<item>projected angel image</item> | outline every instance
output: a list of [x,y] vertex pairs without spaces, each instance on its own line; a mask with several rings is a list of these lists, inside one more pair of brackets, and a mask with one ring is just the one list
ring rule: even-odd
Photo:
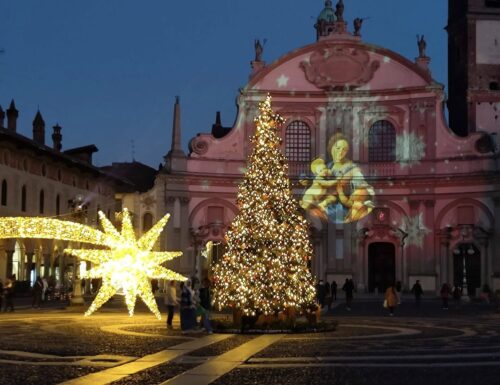
[[329,220],[339,223],[345,223],[354,222],[368,215],[373,209],[374,189],[366,181],[359,167],[348,158],[349,146],[347,138],[341,134],[336,134],[329,139],[328,150],[333,160],[328,164],[321,158],[315,159],[311,164],[311,170],[315,176],[310,187],[305,192],[300,203],[303,208],[325,220]]

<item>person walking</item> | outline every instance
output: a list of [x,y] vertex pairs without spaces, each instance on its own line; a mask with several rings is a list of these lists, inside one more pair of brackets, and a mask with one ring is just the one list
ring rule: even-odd
[[420,309],[421,297],[423,293],[423,290],[419,280],[416,280],[416,281],[411,290],[411,291],[414,295],[415,299],[415,304],[417,309]]
[[335,301],[337,300],[337,285],[336,281],[332,281],[331,288],[331,292],[332,300]]
[[203,327],[208,334],[212,334],[212,328],[210,320],[211,303],[211,299],[210,282],[208,278],[204,278],[202,286],[199,290],[200,307],[203,309],[201,313],[201,319]]
[[178,303],[177,297],[176,286],[175,281],[171,280],[168,284],[165,289],[164,302],[167,308],[168,315],[167,316],[167,329],[173,329],[172,320],[173,322],[174,311],[175,307]]
[[387,288],[385,293],[384,302],[384,303],[389,311],[389,316],[394,316],[394,310],[398,303],[398,298],[396,286],[397,285],[393,284]]
[[346,303],[346,310],[351,311],[352,302],[353,300],[354,284],[352,279],[350,279],[346,278],[346,280],[342,288],[342,289],[345,293]]
[[325,300],[326,294],[324,281],[321,279],[320,279],[316,286],[316,291],[317,301],[322,309],[323,308],[325,304]]
[[194,303],[193,297],[193,293],[190,287],[189,288],[190,283],[189,281],[185,282],[187,283],[181,282],[180,286],[181,292],[180,309],[180,313],[181,329],[183,334],[189,333],[194,330],[195,326],[196,313],[195,311],[196,307]]
[[35,308],[40,308],[42,302],[43,288],[43,282],[41,278],[39,277],[38,276],[33,286],[33,294],[32,307]]
[[442,301],[442,309],[447,310],[448,310],[448,304],[450,292],[450,285],[449,287],[448,283],[444,283],[441,288],[440,292]]

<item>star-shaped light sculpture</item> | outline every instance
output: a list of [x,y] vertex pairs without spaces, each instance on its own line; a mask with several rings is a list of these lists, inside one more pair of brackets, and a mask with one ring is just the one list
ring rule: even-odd
[[85,315],[89,316],[103,305],[116,293],[123,292],[130,317],[134,312],[136,298],[140,297],[157,318],[161,318],[151,286],[150,279],[162,279],[183,281],[188,279],[160,265],[165,262],[181,255],[183,252],[161,252],[151,251],[169,218],[169,213],[159,221],[145,234],[140,239],[136,238],[128,210],[124,209],[122,213],[122,227],[120,233],[100,210],[99,215],[106,238],[104,244],[110,250],[98,249],[66,249],[65,252],[92,263],[96,265],[83,274],[83,278],[102,278],[102,284],[98,293]]

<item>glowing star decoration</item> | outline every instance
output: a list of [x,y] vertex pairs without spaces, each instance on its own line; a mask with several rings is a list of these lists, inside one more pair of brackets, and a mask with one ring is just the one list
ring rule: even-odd
[[424,214],[420,213],[414,217],[405,217],[403,220],[402,227],[404,231],[408,234],[406,239],[405,246],[409,246],[413,245],[419,248],[423,247],[424,236],[432,232],[423,224],[423,215]]
[[103,213],[99,212],[101,223],[107,237],[106,245],[111,250],[89,249],[67,249],[64,251],[97,265],[84,274],[83,278],[102,278],[102,285],[95,299],[85,314],[86,316],[90,315],[98,309],[114,295],[120,291],[124,294],[130,317],[133,313],[138,295],[159,320],[161,317],[151,287],[150,279],[160,279],[184,281],[186,278],[165,268],[161,264],[176,257],[180,256],[183,252],[159,252],[151,251],[162,230],[169,218],[169,213],[165,216],[137,241],[128,210],[124,209],[122,213],[122,228],[120,233],[107,218]]
[[396,161],[398,161],[401,167],[412,166],[420,163],[420,160],[424,159],[426,145],[422,138],[418,136],[413,132],[405,132],[402,134],[396,136]]
[[118,232],[109,220],[99,211],[104,233],[89,226],[64,220],[36,217],[0,217],[0,239],[21,238],[55,239],[107,247],[111,250],[95,249],[64,250],[67,252],[97,265],[83,275],[86,278],[103,278],[103,283],[96,298],[85,315],[90,315],[121,289],[124,293],[130,316],[133,314],[136,297],[140,296],[155,315],[161,319],[151,288],[149,279],[153,278],[173,280],[186,280],[186,278],[161,266],[162,263],[181,255],[181,252],[155,252],[151,251],[163,228],[168,221],[169,215],[165,216],[137,241],[128,210],[124,209],[122,216],[122,232]]

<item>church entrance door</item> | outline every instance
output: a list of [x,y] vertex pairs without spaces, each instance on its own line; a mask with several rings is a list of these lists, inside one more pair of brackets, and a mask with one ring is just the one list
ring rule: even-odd
[[369,244],[368,253],[368,260],[369,282],[368,281],[369,292],[374,292],[378,289],[378,292],[385,292],[386,288],[395,281],[396,264],[395,261],[395,247],[392,243],[382,242],[377,242]]

